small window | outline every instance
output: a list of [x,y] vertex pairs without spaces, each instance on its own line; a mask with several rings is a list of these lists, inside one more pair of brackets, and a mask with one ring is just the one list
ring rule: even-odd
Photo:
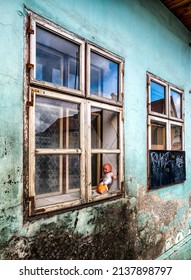
[[[179,183],[185,181],[185,152],[183,151],[184,143],[184,133],[183,129],[184,125],[183,114],[183,91],[164,81],[151,74],[148,74],[148,125],[148,148],[149,158],[148,167],[149,187],[152,189],[162,187],[167,185]],[[179,162],[179,158],[181,158],[182,165],[176,163]]]
[[[31,69],[29,103],[29,177],[30,215],[49,212],[65,208],[72,207],[121,196],[123,180],[123,116],[122,90],[123,80],[123,60],[107,51],[95,47],[49,22],[33,15],[31,22],[35,31],[31,36],[30,44],[31,50],[31,60],[34,64],[34,69]],[[98,187],[104,176],[103,168],[105,164],[109,165],[112,180],[108,185],[107,191],[103,193],[98,192]],[[87,65],[83,64],[86,59]]]

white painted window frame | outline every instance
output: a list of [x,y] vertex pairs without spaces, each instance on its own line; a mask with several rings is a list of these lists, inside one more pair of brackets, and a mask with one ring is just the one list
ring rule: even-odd
[[166,120],[168,119],[153,116],[149,116],[148,119],[148,146],[149,150],[152,150],[151,139],[151,122],[157,122],[165,125],[166,129],[166,150],[170,150],[172,149],[171,144],[171,125],[176,125],[181,127],[182,129],[182,149],[183,151],[184,143],[184,126],[182,122],[173,121],[171,120]]

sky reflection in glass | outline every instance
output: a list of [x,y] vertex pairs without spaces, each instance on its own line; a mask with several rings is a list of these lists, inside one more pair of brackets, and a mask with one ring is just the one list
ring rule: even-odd
[[182,118],[181,105],[181,94],[180,94],[177,92],[173,90],[171,90],[170,93],[170,111],[171,117]]
[[165,87],[163,85],[156,83],[152,81],[151,82],[151,110],[158,113],[165,114]]
[[91,62],[90,83],[90,94],[102,97],[113,100],[118,101],[119,81],[118,79],[119,75],[119,64],[108,59],[93,52],[91,52]]

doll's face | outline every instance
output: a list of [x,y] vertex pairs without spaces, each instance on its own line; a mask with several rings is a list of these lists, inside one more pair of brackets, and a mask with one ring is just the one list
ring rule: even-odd
[[104,174],[107,173],[111,172],[112,169],[110,164],[104,164],[103,166],[103,170]]

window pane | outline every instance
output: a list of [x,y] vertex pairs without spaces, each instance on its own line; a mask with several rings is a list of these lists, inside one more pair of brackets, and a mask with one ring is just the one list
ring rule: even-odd
[[112,168],[112,172],[116,177],[115,181],[114,179],[111,185],[109,185],[109,192],[117,191],[119,189],[118,180],[118,161],[119,155],[117,154],[92,154],[92,170],[91,168],[92,176],[92,186],[95,191],[94,195],[95,193],[96,195],[96,189],[104,175],[103,170],[103,165],[106,164],[110,164]]
[[181,94],[178,93],[178,92],[171,90],[170,93],[170,115],[171,117],[175,117],[181,119],[182,117],[182,98]]
[[182,150],[182,127],[180,126],[175,125],[171,125],[171,149],[174,150]]
[[162,114],[166,114],[165,101],[165,87],[155,82],[151,81],[151,111]]
[[67,194],[74,191],[78,190],[80,186],[80,155],[37,155],[36,158],[36,195],[48,194],[52,195],[53,194]]
[[73,103],[57,100],[36,96],[35,121],[35,136],[36,148],[79,148],[80,144],[80,120],[79,105]]
[[90,94],[93,95],[103,97],[111,100],[118,101],[119,99],[119,64],[108,59],[93,52],[91,52],[91,62],[90,83]]
[[157,123],[152,122],[151,125],[151,148],[154,150],[165,150],[166,148],[166,128],[165,124]]
[[73,43],[61,37],[39,27],[37,27],[36,58],[36,79],[40,80],[75,89],[79,89],[79,45]]
[[92,107],[91,112],[91,142],[92,148],[114,149],[117,149],[119,145],[118,146],[119,130],[118,132],[119,126],[119,113],[107,110]]
[[36,193],[37,195],[42,194],[59,192],[60,191],[59,186],[59,158],[60,157],[56,156],[42,155],[44,156],[37,156],[36,159],[36,185],[35,183],[36,189]]

